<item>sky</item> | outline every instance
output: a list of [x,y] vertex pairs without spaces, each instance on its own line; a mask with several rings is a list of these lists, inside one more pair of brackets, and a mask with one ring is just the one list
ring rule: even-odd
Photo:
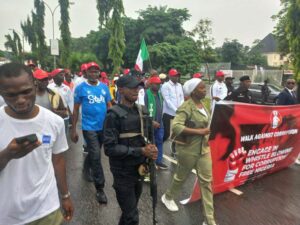
[[[215,47],[221,46],[225,39],[236,39],[244,45],[251,46],[254,40],[263,38],[272,31],[276,23],[271,18],[272,15],[277,14],[280,9],[280,0],[158,0],[123,0],[126,16],[134,18],[137,18],[139,10],[146,9],[148,5],[155,6],[167,6],[171,8],[187,8],[192,17],[183,25],[186,30],[192,30],[200,19],[207,18],[212,21],[212,35],[215,40]],[[20,33],[22,32],[20,22],[25,20],[34,6],[34,0],[0,0],[0,49],[4,50],[5,35],[12,32],[8,29],[14,29]],[[85,37],[91,30],[98,30],[98,13],[96,7],[96,0],[73,0],[74,4],[70,8],[70,29],[73,37]],[[50,10],[46,8],[45,25],[45,32],[47,41],[52,38],[52,22]],[[59,7],[54,14],[55,38],[59,38],[60,33],[58,27],[60,16]],[[58,0],[45,0],[53,10],[58,4]],[[25,44],[25,50],[29,50],[29,46]]]

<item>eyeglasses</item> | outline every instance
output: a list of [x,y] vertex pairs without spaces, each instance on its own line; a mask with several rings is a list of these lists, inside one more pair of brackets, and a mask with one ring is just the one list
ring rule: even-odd
[[295,82],[287,82],[287,84],[295,84]]

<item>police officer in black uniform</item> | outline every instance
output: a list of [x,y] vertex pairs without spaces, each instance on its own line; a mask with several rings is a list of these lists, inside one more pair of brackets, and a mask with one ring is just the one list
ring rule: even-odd
[[142,186],[143,178],[141,174],[146,158],[157,160],[157,148],[152,144],[147,144],[145,137],[150,137],[152,136],[150,127],[146,127],[146,125],[151,126],[151,123],[144,122],[148,114],[146,108],[136,104],[135,102],[138,97],[138,87],[141,83],[133,76],[128,75],[120,78],[117,82],[118,89],[121,95],[121,102],[108,110],[106,121],[104,127],[104,146],[105,154],[109,157],[110,167],[114,180],[113,186],[115,190],[118,203],[122,211],[122,214],[118,225],[135,225],[139,224],[139,216],[137,207],[140,196],[142,192]]
[[252,99],[252,94],[250,90],[249,92],[249,88],[251,84],[251,81],[249,76],[245,75],[240,78],[240,86],[225,98],[225,100],[230,100],[239,102],[250,103],[254,103]]

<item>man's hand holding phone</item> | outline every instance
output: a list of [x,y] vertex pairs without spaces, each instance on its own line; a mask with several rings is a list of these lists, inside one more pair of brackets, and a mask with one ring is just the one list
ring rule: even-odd
[[26,136],[15,138],[9,143],[6,149],[8,152],[11,159],[16,159],[24,157],[26,155],[42,144],[38,139],[36,135],[37,134],[31,134]]

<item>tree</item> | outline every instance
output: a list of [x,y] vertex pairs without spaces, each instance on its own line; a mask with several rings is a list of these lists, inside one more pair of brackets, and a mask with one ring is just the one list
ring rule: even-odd
[[110,17],[109,15],[113,7],[112,2],[114,1],[108,0],[97,0],[97,8],[99,16],[99,27],[100,29],[106,27],[106,23],[109,21]]
[[216,51],[214,51],[213,47],[214,43],[214,39],[212,36],[212,30],[211,25],[212,27],[212,22],[208,19],[200,19],[196,26],[195,27],[192,31],[188,33],[191,36],[196,39],[196,45],[200,55],[203,62],[216,62],[217,60],[217,55]]
[[141,27],[141,35],[140,40],[143,36],[147,41],[148,45],[152,45],[152,44],[164,42],[165,38],[169,35],[184,36],[185,32],[182,26],[183,22],[189,20],[190,16],[187,9],[179,9],[167,8],[167,6],[153,7],[149,6],[146,10],[139,11],[138,26]]
[[278,48],[282,55],[286,55],[290,53],[288,37],[287,28],[286,30],[288,23],[287,14],[289,5],[289,1],[285,0],[281,0],[282,9],[279,11],[277,15],[272,16],[272,17],[273,20],[277,20],[277,23],[275,27],[273,32],[278,43]]
[[44,24],[45,8],[44,3],[40,0],[34,0],[34,4],[36,11],[35,16],[36,14],[36,22],[34,27],[37,37],[37,51],[38,59],[41,65],[44,66],[45,64],[45,60],[44,58],[46,54],[47,56],[47,47],[45,41]]
[[70,56],[70,67],[71,71],[78,71],[80,70],[79,66],[84,63],[91,62],[91,61],[98,62],[97,56],[91,53],[90,53],[72,52]]
[[125,41],[124,26],[123,22],[122,17],[124,14],[123,0],[114,0],[113,3],[113,10],[112,17],[109,21],[108,28],[110,30],[109,49],[108,57],[112,60],[113,64],[113,73],[118,73],[120,70],[121,66],[123,63],[123,56],[125,49]]
[[195,71],[199,70],[200,58],[197,49],[194,47],[196,42],[192,39],[187,37],[181,38],[170,37],[170,42],[166,42],[155,44],[149,47],[149,52],[151,60],[153,67],[161,71],[166,72],[171,68],[175,68],[180,71],[183,75],[188,74],[194,73]]
[[21,22],[21,27],[24,34],[24,36],[26,40],[29,44],[31,46],[31,50],[32,52],[36,52],[37,50],[37,39],[35,29],[34,21],[36,21],[35,18],[36,16],[34,12],[31,12],[32,17],[32,21],[28,15],[26,22]]
[[61,15],[61,21],[60,25],[61,35],[61,41],[62,45],[61,50],[61,63],[63,66],[64,67],[68,67],[69,65],[70,50],[71,40],[71,35],[69,27],[70,18],[69,17],[69,0],[59,0]]
[[246,57],[245,50],[244,46],[235,39],[231,41],[229,40],[227,40],[223,43],[221,51],[222,61],[225,62],[231,62],[232,68],[233,69],[239,69],[244,68],[246,63],[245,62]]
[[13,32],[13,38],[10,34],[6,35],[5,36],[5,37],[7,40],[4,45],[5,45],[6,48],[11,50],[12,52],[12,60],[15,61],[21,62],[23,57],[23,53],[21,41],[19,36],[14,30]]
[[[284,53],[289,53],[292,60],[294,71],[294,76],[298,84],[298,87],[300,86],[300,23],[299,25],[300,17],[300,4],[299,0],[281,0],[282,9],[274,18],[278,20],[276,27],[274,32],[277,37],[279,41],[280,50]],[[300,88],[297,89],[298,100],[300,98]]]

